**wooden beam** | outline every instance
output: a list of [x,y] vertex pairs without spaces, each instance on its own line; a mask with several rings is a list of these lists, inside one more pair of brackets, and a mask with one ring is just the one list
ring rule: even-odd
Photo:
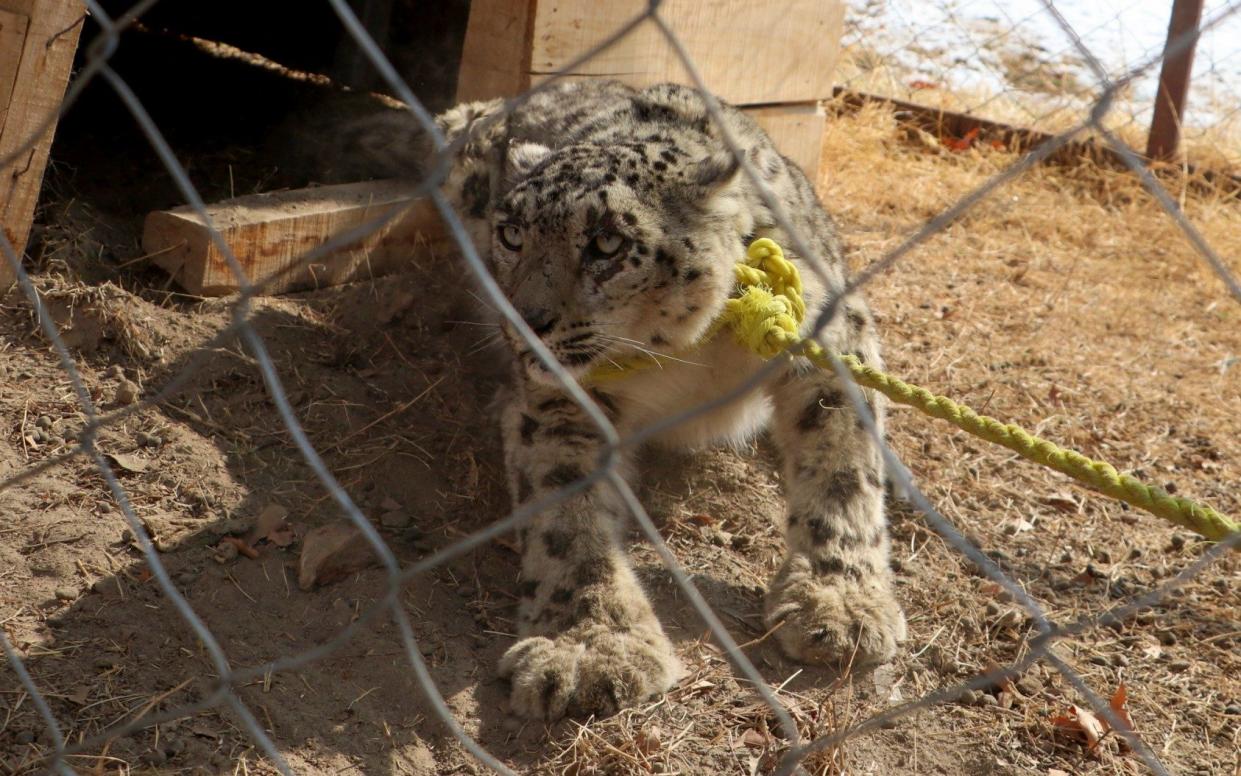
[[742,109],[748,114],[768,133],[781,153],[800,166],[813,183],[817,179],[821,158],[821,152],[827,114],[820,102],[748,107]]
[[1197,40],[1195,36],[1200,23],[1204,0],[1174,0],[1165,47],[1153,117],[1148,137],[1147,155],[1150,159],[1168,161],[1174,156],[1178,147]]
[[[663,0],[658,12],[681,40],[710,90],[734,104],[809,102],[829,97],[843,25],[844,3],[837,0]],[[513,95],[563,69],[648,8],[649,0],[473,0],[457,92],[460,99],[478,99]],[[688,83],[691,79],[669,42],[654,23],[647,20],[618,42],[575,67],[566,78],[615,78],[638,87],[669,81]]]
[[457,84],[457,102],[465,102],[512,96],[520,93],[529,87],[532,25],[535,11],[535,0],[471,0],[468,20]]
[[[446,242],[437,212],[427,199],[412,199],[409,185],[395,181],[375,181],[244,196],[207,206],[211,222],[223,237],[252,283],[262,283],[264,295],[311,289],[380,276],[409,266],[415,257],[445,246]],[[189,293],[200,296],[220,296],[237,292],[240,286],[202,218],[187,207],[149,213],[144,224],[143,249]],[[334,238],[394,211],[400,212],[382,226],[307,265],[302,260],[307,253]]]
[[[838,0],[663,0],[658,11],[683,42],[708,86],[719,96],[747,111],[773,138],[782,153],[798,162],[814,180],[817,174],[825,114],[815,103],[830,96],[843,23],[844,5]],[[514,96],[543,81],[646,10],[649,0],[619,0],[605,3],[588,0],[472,0],[456,94],[460,102]],[[573,69],[567,79],[614,78],[638,87],[670,81],[688,84],[692,81],[669,42],[649,19],[619,41]]]
[[[67,83],[85,11],[82,0],[0,0],[0,159],[18,152],[46,118],[57,113]],[[11,163],[0,170],[0,228],[20,256],[25,250],[54,130],[49,129],[28,149],[21,152]],[[0,291],[12,283],[12,272],[8,261],[0,258]]]

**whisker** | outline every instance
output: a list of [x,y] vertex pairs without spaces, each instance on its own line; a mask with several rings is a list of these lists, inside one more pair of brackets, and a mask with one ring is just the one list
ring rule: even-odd
[[489,334],[476,342],[465,355],[468,357],[499,343],[502,338],[499,334]]
[[644,346],[638,341],[627,338],[619,337],[613,335],[599,334],[600,338],[628,345],[654,359],[658,364],[661,359],[693,366],[706,367],[703,363],[690,361],[679,357],[649,349]]
[[496,323],[481,322],[465,320],[446,320],[445,323],[466,325],[482,327],[489,327],[499,329],[500,325]]
[[476,300],[476,301],[495,312],[499,312],[490,302],[482,297],[472,290],[467,289],[467,293]]

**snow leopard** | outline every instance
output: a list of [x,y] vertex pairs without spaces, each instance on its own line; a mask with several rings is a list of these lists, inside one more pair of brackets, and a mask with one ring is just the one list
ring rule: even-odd
[[[439,128],[455,150],[443,187],[503,292],[535,336],[590,395],[622,436],[731,392],[764,363],[727,335],[704,338],[735,288],[733,267],[753,240],[769,236],[801,271],[808,310],[803,334],[834,300],[837,312],[819,335],[825,346],[881,368],[876,322],[859,293],[833,299],[847,277],[842,242],[807,177],[745,112],[720,102],[721,127],[699,91],[670,83],[639,89],[607,80],[551,85],[507,113],[500,99],[459,105],[436,118]],[[651,442],[694,448],[769,433],[781,454],[787,553],[764,594],[765,621],[788,657],[811,664],[865,666],[890,660],[905,636],[905,620],[894,594],[885,511],[884,467],[878,445],[861,422],[836,375],[788,357],[759,389],[657,433]],[[517,640],[503,655],[498,669],[510,682],[512,712],[537,720],[610,714],[668,691],[681,675],[678,659],[625,553],[627,510],[616,490],[601,480],[535,515],[520,531],[522,549]],[[611,452],[600,429],[564,390],[518,330],[503,323],[515,360],[500,416],[508,483],[514,507],[530,503],[580,480],[607,458],[628,478],[633,475],[632,449]],[[591,384],[592,368],[641,353],[684,354],[693,354],[607,383]],[[822,265],[812,269],[725,141],[725,130]],[[885,420],[882,396],[862,391],[879,429]]]

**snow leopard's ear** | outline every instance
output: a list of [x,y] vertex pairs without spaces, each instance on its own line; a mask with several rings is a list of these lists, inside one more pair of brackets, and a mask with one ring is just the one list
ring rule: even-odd
[[527,174],[543,159],[552,152],[549,148],[537,143],[513,141],[509,143],[507,151],[506,168],[507,175],[510,181],[518,180]]
[[711,194],[726,187],[736,179],[741,169],[739,161],[731,151],[722,151],[713,154],[695,163],[695,168],[692,174],[692,181],[703,189],[705,194]]

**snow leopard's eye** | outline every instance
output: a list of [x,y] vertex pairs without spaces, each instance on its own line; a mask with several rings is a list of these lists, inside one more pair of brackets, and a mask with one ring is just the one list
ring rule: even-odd
[[522,248],[523,242],[523,234],[521,229],[517,226],[513,224],[501,224],[497,230],[497,236],[504,247],[511,251],[518,251]]
[[624,238],[614,233],[606,232],[598,235],[594,238],[591,244],[592,251],[598,256],[602,258],[610,257],[618,253],[625,243]]

